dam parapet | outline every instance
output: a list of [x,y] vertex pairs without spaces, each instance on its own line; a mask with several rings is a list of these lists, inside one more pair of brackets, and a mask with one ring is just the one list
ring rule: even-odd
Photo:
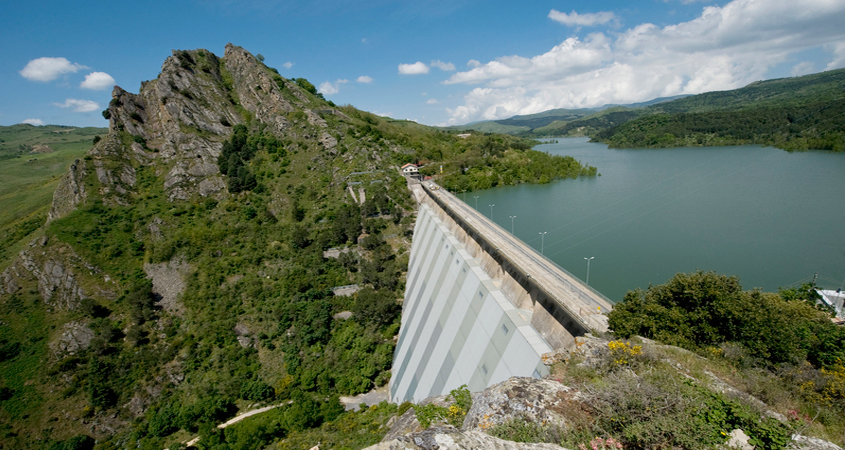
[[542,354],[573,347],[577,336],[607,329],[606,313],[612,308],[609,300],[568,273],[446,191],[428,182],[410,185],[420,203],[410,258],[399,339],[394,356],[394,371],[390,384],[390,396],[393,401],[418,401],[428,397],[441,395],[464,384],[472,391],[478,391],[512,376],[543,376],[548,372],[542,360]]

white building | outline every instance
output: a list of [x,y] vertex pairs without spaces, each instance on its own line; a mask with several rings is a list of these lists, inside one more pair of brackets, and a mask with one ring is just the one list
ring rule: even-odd
[[402,174],[407,177],[415,177],[419,175],[419,167],[413,163],[409,163],[402,166],[401,169]]

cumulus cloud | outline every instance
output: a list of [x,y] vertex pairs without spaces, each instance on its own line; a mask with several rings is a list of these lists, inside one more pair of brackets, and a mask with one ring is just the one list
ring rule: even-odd
[[355,80],[360,83],[364,83],[368,84],[373,82],[374,81],[373,78],[369,77],[370,76],[362,75],[364,76],[360,76]]
[[80,84],[80,88],[94,90],[103,90],[112,88],[115,84],[114,78],[105,72],[93,72],[85,76],[85,80]]
[[38,126],[42,126],[46,124],[41,119],[37,119],[29,118],[31,119],[26,119],[21,123],[28,124]]
[[398,69],[399,73],[406,75],[427,74],[430,69],[427,65],[419,61],[412,64],[399,64]]
[[427,104],[435,104],[439,103],[436,99],[432,98],[426,101]]
[[64,74],[71,73],[75,73],[88,67],[71,62],[65,58],[42,57],[29,61],[25,67],[19,72],[22,77],[33,81],[48,82],[53,80]]
[[289,61],[281,65],[285,68],[288,69],[289,69],[293,67],[294,63],[293,63]]
[[618,20],[613,12],[604,12],[580,14],[574,11],[569,14],[552,9],[548,15],[549,18],[560,23],[571,27],[604,25],[609,22]]
[[63,108],[72,108],[74,112],[90,112],[99,110],[100,108],[99,104],[93,101],[88,100],[70,99],[66,99],[65,103],[53,103],[57,106]]
[[430,67],[434,67],[444,71],[451,71],[455,70],[455,65],[451,63],[446,63],[439,60],[435,60],[430,63]]
[[790,74],[793,76],[798,76],[810,74],[815,72],[815,66],[813,62],[808,61],[804,61],[792,67]]
[[340,85],[343,84],[348,83],[348,79],[338,79],[333,83],[328,81],[321,84],[318,89],[319,92],[326,95],[330,95],[338,93]]
[[544,53],[536,56],[504,56],[453,74],[444,84],[477,85],[464,96],[463,105],[449,111],[451,124],[479,120],[501,119],[519,114],[529,114],[556,108],[595,107],[610,103],[632,103],[659,97],[738,88],[756,80],[765,79],[769,69],[789,60],[790,56],[800,51],[823,46],[832,56],[827,69],[845,66],[845,27],[841,27],[841,19],[845,14],[845,3],[825,0],[805,0],[798,13],[792,0],[735,0],[725,5],[704,7],[700,15],[691,21],[660,27],[647,22],[612,35],[593,33],[583,38],[572,37]]
[[833,60],[826,66],[825,70],[832,70],[840,68],[845,68],[845,42],[840,42],[826,46],[828,50],[833,53]]

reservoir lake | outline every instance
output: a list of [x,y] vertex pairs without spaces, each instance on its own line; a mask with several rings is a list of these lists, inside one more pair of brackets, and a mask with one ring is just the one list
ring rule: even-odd
[[582,280],[587,279],[587,257],[590,261],[589,284],[617,303],[628,290],[664,283],[676,273],[700,270],[738,276],[744,289],[772,291],[810,281],[818,273],[817,285],[838,289],[845,278],[845,154],[822,151],[788,152],[776,148],[755,146],[705,147],[659,149],[609,149],[605,144],[589,143],[587,138],[556,138],[535,148],[553,154],[572,156],[584,164],[596,166],[600,176],[561,180],[543,185],[520,185],[456,194],[489,218],[492,209],[493,220],[516,236],[543,253],[547,257]]

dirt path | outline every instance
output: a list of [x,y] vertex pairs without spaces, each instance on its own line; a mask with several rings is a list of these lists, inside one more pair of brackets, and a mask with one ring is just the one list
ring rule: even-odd
[[[250,417],[254,415],[266,412],[284,405],[292,403],[292,401],[288,401],[283,403],[275,405],[268,406],[248,411],[238,415],[231,419],[225,422],[218,425],[217,428],[222,429],[239,422],[246,418]],[[200,439],[199,435],[184,444],[188,447],[196,444]]]

